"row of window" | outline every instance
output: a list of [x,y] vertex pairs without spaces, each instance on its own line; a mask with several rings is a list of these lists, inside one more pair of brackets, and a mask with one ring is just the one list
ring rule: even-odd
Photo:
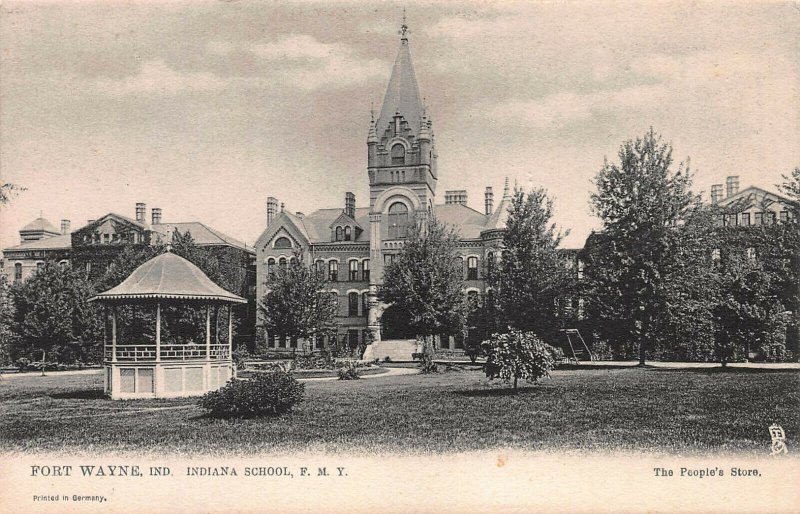
[[751,226],[774,225],[778,217],[783,224],[791,219],[791,212],[784,210],[777,214],[773,211],[754,212],[751,220],[751,213],[747,212],[721,215],[717,220],[717,224],[723,226]]
[[335,230],[335,241],[349,241],[353,240],[352,234],[352,230],[353,230],[351,226],[344,226],[346,227],[337,226]]
[[[369,330],[365,329],[360,330],[350,329],[346,334],[342,334],[341,338],[334,335],[327,338],[323,337],[316,338],[316,341],[309,341],[310,349],[315,350],[321,350],[325,348],[326,342],[332,346],[337,343],[336,339],[347,346],[350,350],[354,350],[359,344],[359,336],[362,343],[366,344],[370,341]],[[275,349],[284,348],[289,349],[298,348],[298,340],[295,338],[289,338],[284,335],[275,334],[268,338],[268,346]]]
[[[347,280],[353,282],[361,281],[368,282],[370,279],[370,268],[369,259],[365,259],[361,261],[352,258],[349,262]],[[339,264],[338,260],[331,260],[326,263],[323,259],[315,260],[315,268],[317,272],[323,274],[327,273],[328,281],[333,282],[339,282]],[[277,259],[270,257],[267,261],[267,279],[270,281],[274,280],[277,269],[285,270],[290,262],[296,260],[295,256],[290,258],[281,257]]]
[[[757,261],[757,253],[755,247],[749,247],[745,249],[745,257],[748,263],[751,265],[755,264]],[[714,263],[718,264],[721,260],[721,252],[719,248],[714,248],[711,252],[711,258]]]
[[134,232],[126,232],[124,233],[115,233],[111,234],[107,233],[99,234],[101,233],[88,234],[84,235],[83,240],[84,244],[100,244],[129,243],[140,243],[144,241],[144,237],[142,234]]
[[[22,280],[23,276],[23,267],[22,263],[17,262],[14,266],[14,282]],[[63,269],[69,266],[69,261],[65,260],[59,261],[59,266]],[[36,262],[36,269],[40,270],[44,267],[45,263],[43,262]]]

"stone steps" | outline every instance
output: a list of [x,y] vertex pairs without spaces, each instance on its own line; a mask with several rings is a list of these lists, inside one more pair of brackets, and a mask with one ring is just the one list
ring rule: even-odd
[[374,342],[367,346],[365,350],[363,360],[372,361],[376,359],[383,361],[388,357],[393,362],[413,361],[412,355],[421,351],[421,347],[415,339],[406,339],[404,340],[386,340]]

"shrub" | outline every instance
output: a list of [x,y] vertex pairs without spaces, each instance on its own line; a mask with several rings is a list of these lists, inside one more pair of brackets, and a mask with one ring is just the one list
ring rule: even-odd
[[358,370],[356,365],[353,364],[338,368],[338,380],[356,380],[361,378]]
[[477,345],[473,346],[470,346],[465,349],[464,354],[469,358],[472,363],[476,362],[477,358],[483,354],[481,347]]
[[302,401],[304,392],[304,385],[299,383],[290,373],[283,371],[270,372],[255,374],[251,380],[232,380],[219,390],[209,392],[200,398],[199,405],[209,411],[210,416],[225,418],[244,418],[265,415],[278,415],[290,410],[294,404]]
[[438,372],[438,367],[434,361],[435,357],[435,350],[432,345],[427,342],[423,344],[423,350],[421,353],[420,360],[421,358],[420,367],[421,373],[434,373]]
[[534,383],[541,377],[548,376],[554,365],[553,353],[555,349],[541,341],[534,333],[518,331],[514,331],[504,334],[494,334],[491,339],[481,344],[488,358],[483,369],[490,380],[498,378],[508,383],[513,382],[513,388],[517,388],[518,378]]

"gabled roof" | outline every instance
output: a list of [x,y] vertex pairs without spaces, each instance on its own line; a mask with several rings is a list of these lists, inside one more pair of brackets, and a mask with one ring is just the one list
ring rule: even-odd
[[25,242],[11,247],[5,248],[4,252],[12,251],[35,250],[52,250],[71,249],[71,234],[65,234],[46,238],[34,241]]
[[147,229],[149,227],[147,225],[139,222],[129,217],[112,212],[110,212],[85,225],[74,231],[75,232],[81,231],[89,227],[102,224],[105,220],[110,219],[117,219],[128,223],[134,225],[143,229]]
[[201,222],[180,222],[176,223],[158,223],[150,227],[164,238],[178,229],[182,234],[190,232],[196,244],[202,246],[223,245],[235,247],[249,252],[253,252],[253,248],[240,241],[217,230],[212,228]]
[[[322,209],[315,211],[310,214],[305,216],[302,222],[307,232],[309,240],[316,243],[323,242],[330,242],[331,239],[330,234],[331,227],[335,222],[343,213],[342,209],[330,208],[332,209]],[[355,217],[353,221],[362,228],[369,226],[369,207],[355,208]],[[369,230],[364,230],[359,234],[354,236],[354,242],[365,242],[369,240]]]
[[755,186],[750,186],[729,197],[719,200],[718,205],[725,207],[738,202],[748,202],[752,205],[756,205],[764,200],[779,203],[786,205],[790,205],[791,201],[786,197],[777,193]]
[[42,217],[39,217],[24,226],[19,232],[47,232],[56,234],[60,234],[60,231],[48,220]]
[[408,123],[409,127],[415,135],[419,135],[420,125],[423,109],[421,97],[412,62],[407,38],[403,36],[390,79],[376,126],[379,135],[386,130],[396,113],[402,115]]
[[115,300],[160,299],[211,300],[235,303],[247,303],[245,299],[227,291],[220,287],[212,281],[195,265],[189,261],[177,255],[167,252],[149,260],[137,268],[121,284],[90,299],[90,301]]
[[351,217],[343,210],[340,215],[328,226],[332,229],[336,226],[352,225],[364,231],[364,229],[356,220]]

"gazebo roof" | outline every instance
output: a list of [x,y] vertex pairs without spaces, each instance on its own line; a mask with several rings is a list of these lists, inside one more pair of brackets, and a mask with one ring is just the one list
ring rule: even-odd
[[195,265],[187,260],[174,254],[167,252],[149,260],[137,268],[121,284],[90,299],[90,301],[148,299],[177,299],[219,301],[235,303],[247,303],[245,299],[227,291],[214,283]]

